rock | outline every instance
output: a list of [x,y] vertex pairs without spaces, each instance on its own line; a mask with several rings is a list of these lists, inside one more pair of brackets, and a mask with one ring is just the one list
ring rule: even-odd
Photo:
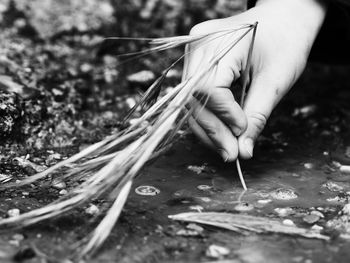
[[90,204],[90,206],[86,209],[85,210],[86,213],[90,215],[96,215],[98,214],[100,210],[99,209],[96,205],[92,204]]
[[305,163],[304,166],[306,169],[313,169],[314,168],[314,164],[310,163]]
[[218,259],[222,258],[230,253],[230,250],[227,248],[222,246],[216,245],[211,245],[207,248],[206,252],[206,256],[213,258],[217,258]]
[[58,179],[54,179],[52,182],[52,187],[58,190],[61,190],[66,188],[66,183]]
[[7,211],[8,216],[11,217],[16,217],[20,215],[20,210],[16,208],[12,209],[11,209]]
[[317,108],[317,106],[315,105],[308,105],[300,108],[296,108],[293,113],[292,116],[294,117],[299,116],[303,118],[306,118],[312,115],[316,112]]
[[14,234],[12,237],[13,240],[21,241],[24,240],[24,236],[21,234]]
[[310,214],[315,215],[321,218],[325,218],[324,217],[323,213],[322,213],[318,211],[311,211]]
[[340,172],[344,174],[350,174],[350,165],[341,165],[339,168]]
[[260,204],[267,204],[271,202],[273,200],[269,199],[263,199],[256,201]]
[[298,198],[298,196],[292,189],[288,189],[280,188],[274,191],[270,194],[272,198],[279,200],[289,200]]
[[287,208],[275,208],[274,210],[280,217],[284,217],[290,215],[294,213],[293,209],[289,207],[285,207]]
[[211,189],[212,187],[213,186],[205,185],[199,185],[198,184],[197,189],[203,191],[207,191]]
[[346,204],[346,206],[345,204],[342,210],[342,213],[345,215],[349,215],[350,217],[350,204]]
[[323,227],[316,224],[312,226],[311,229],[317,231],[322,231],[324,228]]
[[303,217],[303,221],[309,224],[313,224],[319,221],[320,219],[321,218],[317,215],[313,214],[308,214],[310,215],[307,215]]
[[59,195],[64,195],[68,194],[68,191],[64,189],[62,189],[59,193]]
[[294,222],[293,221],[289,219],[285,219],[285,221],[284,219],[282,223],[285,225],[290,226],[295,226]]
[[131,83],[136,84],[142,84],[147,85],[152,83],[155,79],[155,75],[152,71],[146,70],[144,70],[127,76],[127,80]]

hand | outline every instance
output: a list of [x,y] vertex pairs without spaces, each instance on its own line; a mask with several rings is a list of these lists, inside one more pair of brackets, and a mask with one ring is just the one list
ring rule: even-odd
[[[198,86],[197,95],[210,95],[204,108],[196,95],[193,99],[194,111],[188,122],[193,131],[206,145],[219,153],[225,161],[233,161],[239,156],[247,160],[252,157],[255,143],[273,109],[295,82],[303,71],[311,48],[325,17],[326,7],[320,0],[260,0],[256,7],[236,16],[222,19],[212,20],[196,25],[191,31],[192,35],[203,34],[237,27],[243,24],[259,22],[249,73],[249,90],[242,110],[229,89],[233,82],[239,81],[242,73],[246,67],[248,52],[252,34],[248,35],[241,41],[218,63],[217,68],[210,73]],[[218,38],[199,47],[203,43],[199,42],[187,46],[186,51],[191,51],[185,60],[183,79],[188,78],[198,71],[202,69],[218,50],[224,49],[234,38],[230,35],[222,38]]]

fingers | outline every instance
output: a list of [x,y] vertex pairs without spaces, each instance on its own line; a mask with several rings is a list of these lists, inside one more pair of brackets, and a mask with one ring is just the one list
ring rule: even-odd
[[239,154],[242,159],[250,159],[253,155],[253,151],[256,140],[264,128],[271,113],[274,108],[289,88],[287,85],[275,79],[271,74],[261,74],[252,81],[248,95],[245,103],[244,110],[247,117],[247,122],[248,122],[246,131],[238,138],[239,148]]
[[220,119],[231,131],[235,136],[241,135],[246,129],[247,125],[247,121],[246,116],[242,109],[237,102],[236,102],[232,93],[229,89],[225,88],[215,88],[210,91],[209,97],[206,103],[206,107]]
[[195,99],[193,99],[191,107],[193,108],[192,118],[189,123],[191,127],[197,136],[207,145],[211,148],[215,149],[221,156],[225,162],[229,162],[233,161],[237,158],[238,152],[238,146],[236,138],[228,127],[212,112],[205,107]]

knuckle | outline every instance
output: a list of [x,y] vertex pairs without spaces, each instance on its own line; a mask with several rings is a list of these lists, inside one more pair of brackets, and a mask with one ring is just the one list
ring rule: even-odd
[[267,122],[267,116],[261,113],[255,112],[253,112],[248,114],[248,118],[250,118],[252,125],[254,125],[256,129],[260,132],[263,130]]
[[201,22],[203,23],[200,23],[192,27],[189,33],[191,35],[198,35],[203,34],[207,32],[206,26],[206,22]]
[[201,123],[203,128],[209,137],[215,137],[217,136],[219,132],[217,127],[214,126],[211,122],[202,120]]

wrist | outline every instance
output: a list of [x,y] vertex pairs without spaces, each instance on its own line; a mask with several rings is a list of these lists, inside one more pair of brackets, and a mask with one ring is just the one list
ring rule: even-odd
[[285,25],[289,26],[290,30],[298,30],[299,34],[303,32],[305,37],[311,42],[313,43],[324,21],[326,15],[328,4],[328,0],[258,0],[255,8],[264,10],[266,10],[262,12],[268,12],[271,17],[276,17],[276,23],[278,24],[279,21]]

